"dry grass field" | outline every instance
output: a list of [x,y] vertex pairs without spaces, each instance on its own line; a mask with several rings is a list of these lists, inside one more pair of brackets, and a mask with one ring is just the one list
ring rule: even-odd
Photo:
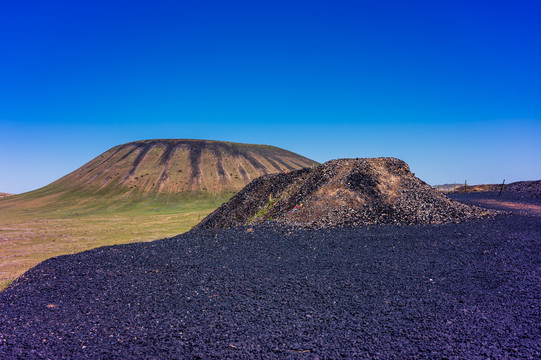
[[81,204],[77,203],[72,206],[51,206],[43,208],[32,202],[4,201],[0,202],[0,290],[4,289],[16,278],[35,265],[51,257],[79,252],[102,246],[155,240],[176,235],[187,231],[226,200],[229,196],[215,197],[197,197],[173,200],[169,199],[156,199],[144,202],[134,200],[131,204],[124,201],[122,207],[109,207],[89,206],[83,210]]
[[20,195],[0,194],[0,290],[31,267],[50,257],[78,252],[101,246],[153,240],[176,235],[188,230],[255,178],[268,173],[285,172],[318,164],[311,160],[286,150],[270,146],[202,140],[176,139],[159,139],[133,142],[117,146],[103,153],[73,172],[42,188]]

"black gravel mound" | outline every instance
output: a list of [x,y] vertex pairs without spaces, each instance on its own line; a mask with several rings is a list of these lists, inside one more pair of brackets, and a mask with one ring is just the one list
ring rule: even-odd
[[494,214],[488,211],[451,200],[412,174],[405,162],[395,158],[371,158],[367,159],[343,159],[330,161],[312,169],[304,169],[289,173],[264,176],[254,180],[230,200],[200,222],[195,229],[228,228],[237,226],[276,222],[286,225],[308,228],[316,228],[381,224],[436,224],[474,219]]
[[488,219],[439,225],[387,226],[302,230],[270,224],[240,228],[195,231],[173,238],[152,242],[100,248],[78,254],[50,259],[33,268],[0,294],[0,359],[268,359],[335,359],[342,358],[377,359],[535,359],[541,358],[541,218],[512,213]]
[[541,179],[536,181],[523,181],[511,183],[505,187],[505,192],[510,192],[521,193],[527,196],[541,198]]

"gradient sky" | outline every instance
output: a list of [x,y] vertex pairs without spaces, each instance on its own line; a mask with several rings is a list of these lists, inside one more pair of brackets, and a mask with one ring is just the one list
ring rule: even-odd
[[392,156],[405,160],[418,177],[432,185],[452,182],[493,183],[541,179],[541,1],[294,1],[155,1],[44,1],[8,0],[0,2],[0,192],[19,193],[39,188],[72,171],[113,146],[135,140],[159,138],[193,138],[276,145],[321,162],[336,158]]

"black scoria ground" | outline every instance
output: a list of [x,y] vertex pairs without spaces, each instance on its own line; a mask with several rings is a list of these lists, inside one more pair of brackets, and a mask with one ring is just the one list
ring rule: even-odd
[[[267,225],[220,230],[202,230],[159,241],[101,248],[73,255],[53,258],[33,268],[0,294],[0,359],[129,359],[294,358],[323,359],[351,358],[368,359],[501,359],[506,358],[537,359],[541,357],[541,216],[515,212],[490,219],[471,220],[460,224],[396,226],[391,225],[319,230],[298,230]],[[476,193],[471,201],[478,204],[482,196]]]

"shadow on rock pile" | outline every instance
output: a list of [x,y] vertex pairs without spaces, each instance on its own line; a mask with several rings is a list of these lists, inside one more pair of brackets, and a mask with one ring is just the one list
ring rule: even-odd
[[230,200],[200,222],[194,229],[228,228],[236,226],[275,222],[286,225],[315,228],[380,224],[435,224],[460,221],[494,214],[494,212],[454,201],[439,193],[426,183],[414,176],[405,162],[395,158],[367,158],[365,159],[342,159],[330,161],[312,169],[302,169],[294,172],[263,176],[254,180]]

